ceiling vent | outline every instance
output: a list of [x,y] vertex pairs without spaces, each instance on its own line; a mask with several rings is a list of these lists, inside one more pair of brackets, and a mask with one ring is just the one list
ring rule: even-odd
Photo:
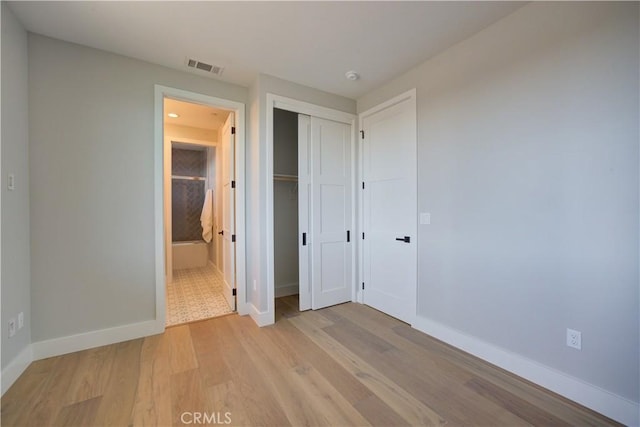
[[213,65],[187,57],[185,61],[186,65],[191,68],[199,70],[216,75],[220,77],[224,69],[224,67]]

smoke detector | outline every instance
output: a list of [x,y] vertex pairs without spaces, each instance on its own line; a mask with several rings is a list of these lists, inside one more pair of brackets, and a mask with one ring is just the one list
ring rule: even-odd
[[222,72],[224,71],[224,67],[203,62],[192,58],[186,57],[185,60],[185,65],[190,68],[213,74],[217,76],[221,76]]
[[349,80],[353,81],[358,80],[360,76],[359,75],[357,72],[352,70],[345,73],[345,77]]

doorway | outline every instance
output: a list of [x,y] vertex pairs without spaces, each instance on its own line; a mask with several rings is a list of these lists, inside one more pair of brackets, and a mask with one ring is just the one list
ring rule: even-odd
[[235,180],[233,168],[233,139],[231,134],[234,114],[227,110],[165,97],[164,106],[165,164],[165,174],[167,279],[166,290],[167,326],[182,324],[232,313],[235,309],[235,250],[226,237],[236,234],[233,222],[235,207],[233,192],[229,188],[231,180]]
[[158,329],[233,312],[246,314],[245,286],[244,151],[244,104],[171,88],[156,86],[156,132],[158,143],[156,147],[156,236],[160,237],[156,242],[156,296]]

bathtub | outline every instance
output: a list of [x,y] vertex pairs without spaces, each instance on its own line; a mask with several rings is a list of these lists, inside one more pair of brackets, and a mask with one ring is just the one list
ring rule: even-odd
[[206,267],[208,260],[208,244],[202,240],[196,241],[174,242],[172,244],[172,249],[173,269],[176,270],[181,269]]

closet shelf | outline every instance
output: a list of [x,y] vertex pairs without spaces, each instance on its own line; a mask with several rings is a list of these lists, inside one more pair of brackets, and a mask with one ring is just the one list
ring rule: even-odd
[[298,181],[298,177],[294,175],[278,174],[273,174],[273,177],[274,181],[283,181],[296,182]]

